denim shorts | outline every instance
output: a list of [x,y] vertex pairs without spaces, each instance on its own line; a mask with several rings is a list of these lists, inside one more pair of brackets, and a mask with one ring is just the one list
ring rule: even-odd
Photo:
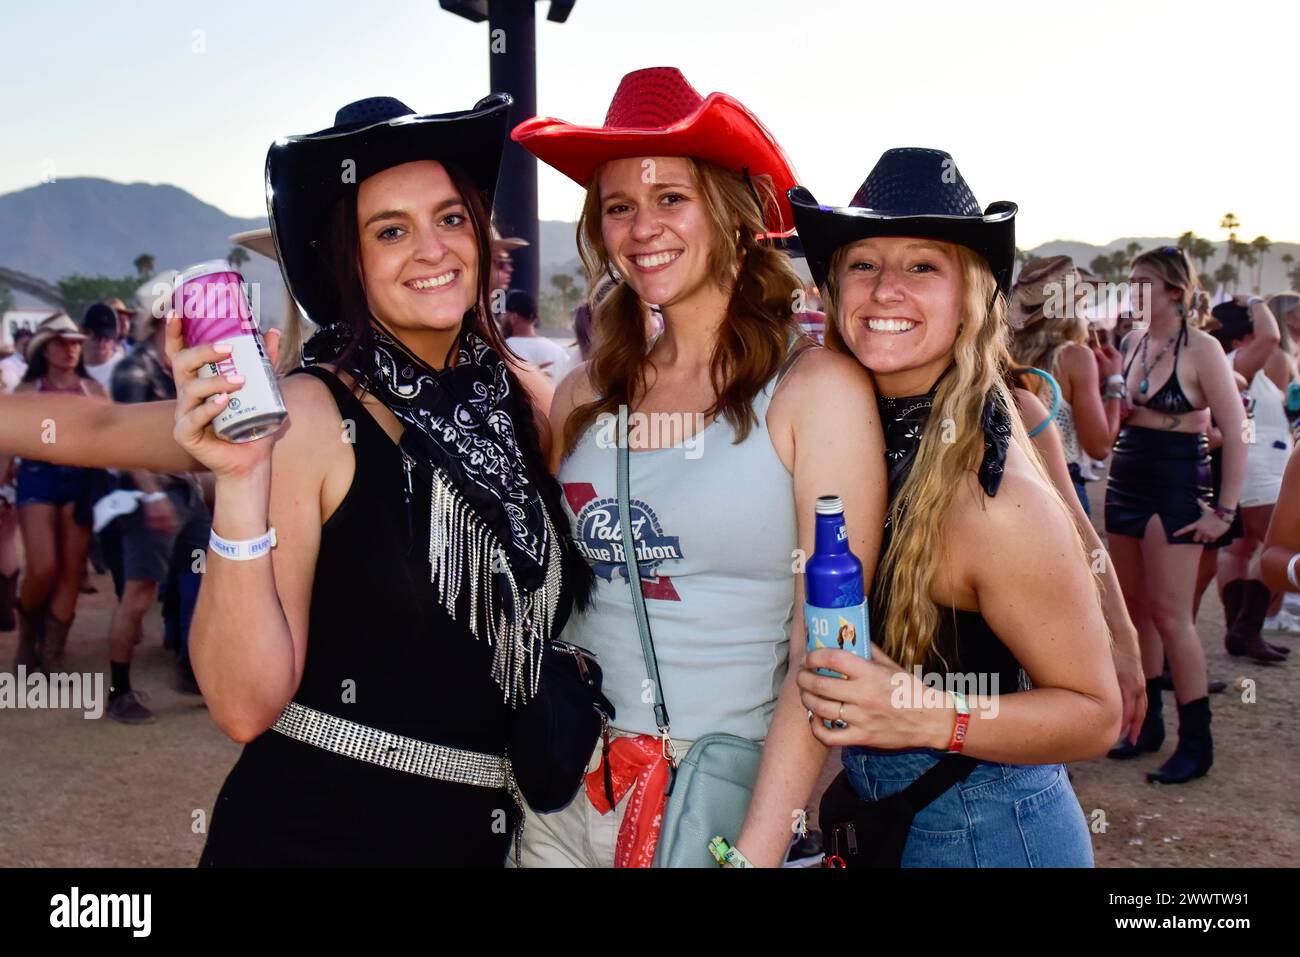
[[[902,867],[1093,867],[1093,852],[1087,823],[1063,765],[1018,765],[980,762],[965,781],[953,786],[915,816],[905,847]],[[855,791],[866,801],[880,800],[900,791],[936,763],[942,753],[930,750],[882,753],[853,748],[844,750],[843,762]]]

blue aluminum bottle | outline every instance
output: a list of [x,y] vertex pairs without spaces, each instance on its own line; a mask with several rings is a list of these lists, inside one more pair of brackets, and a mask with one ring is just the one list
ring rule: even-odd
[[[869,659],[871,655],[862,565],[849,548],[842,500],[837,496],[821,496],[816,505],[815,551],[805,566],[806,586],[805,614],[808,652],[818,649],[842,649]],[[819,673],[840,677],[844,675],[825,669],[819,669]]]

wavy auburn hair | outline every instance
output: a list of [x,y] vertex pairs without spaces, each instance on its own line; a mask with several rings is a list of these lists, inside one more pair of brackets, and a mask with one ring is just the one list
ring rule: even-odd
[[[761,175],[749,180],[704,160],[685,158],[712,225],[709,264],[714,282],[732,291],[711,360],[711,378],[718,398],[705,416],[723,415],[729,420],[741,443],[756,420],[751,407],[754,397],[776,372],[786,354],[791,334],[798,332],[792,297],[803,286],[785,254],[759,241],[765,230],[763,214],[777,204],[770,177]],[[607,275],[615,280],[614,288],[592,307],[593,351],[587,370],[597,399],[576,407],[565,422],[563,441],[566,455],[572,451],[588,427],[604,413],[616,414],[620,405],[630,405],[645,392],[648,342],[642,303],[629,284],[614,275],[610,255],[603,242],[598,168],[588,189],[577,229],[578,248],[587,273],[590,299]]]
[[[946,244],[955,254],[963,280],[960,327],[952,349],[952,367],[939,382],[930,419],[912,467],[889,511],[893,530],[890,546],[878,567],[873,596],[883,627],[877,641],[885,652],[906,669],[943,661],[932,645],[941,619],[929,592],[939,572],[946,516],[961,488],[963,473],[977,472],[984,458],[983,412],[986,396],[1006,408],[1012,428],[1012,441],[1024,451],[1070,521],[1082,562],[1088,559],[1073,516],[1057,492],[1027,434],[1005,376],[1011,364],[1008,346],[1007,304],[985,259],[963,245]],[[837,282],[847,256],[847,245],[834,254],[827,277],[825,340],[829,348],[852,356],[838,327]]]

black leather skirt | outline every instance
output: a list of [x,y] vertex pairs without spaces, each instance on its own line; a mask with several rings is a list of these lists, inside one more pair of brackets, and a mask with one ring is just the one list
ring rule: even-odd
[[1194,544],[1191,532],[1176,536],[1177,531],[1196,522],[1204,513],[1202,505],[1212,506],[1213,494],[1210,457],[1204,433],[1180,433],[1126,425],[1120,432],[1115,447],[1105,495],[1105,526],[1107,533],[1142,538],[1151,515],[1158,515],[1170,544]]

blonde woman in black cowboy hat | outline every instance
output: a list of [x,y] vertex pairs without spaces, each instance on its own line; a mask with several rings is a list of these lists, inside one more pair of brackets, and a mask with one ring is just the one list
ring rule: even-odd
[[[461,113],[421,116],[389,97],[344,106],[331,129],[276,142],[267,156],[268,207],[284,276],[299,307],[322,329],[305,347],[307,368],[282,383],[289,418],[275,438],[236,445],[217,438],[208,425],[241,384],[195,373],[223,353],[215,345],[184,349],[175,318],[167,330],[179,399],[93,417],[82,407],[65,404],[71,442],[63,457],[157,469],[208,467],[217,477],[212,542],[190,640],[192,662],[212,715],[224,732],[247,745],[217,798],[202,865],[501,865],[521,811],[506,748],[516,710],[536,695],[542,650],[589,588],[590,574],[568,536],[557,485],[547,470],[532,389],[549,392],[510,358],[487,314],[489,214],[511,99],[498,94]],[[0,445],[26,442],[31,410],[11,403],[19,423],[0,427]],[[175,444],[157,448],[164,417],[173,418]]]
[[[13,666],[54,673],[62,670],[67,639],[75,616],[83,572],[90,545],[94,470],[51,462],[39,449],[55,449],[61,436],[47,427],[51,421],[60,429],[63,424],[47,415],[38,433],[43,441],[35,443],[16,468],[16,504],[26,563],[25,573],[17,593],[18,642]],[[86,373],[81,350],[86,337],[68,316],[61,314],[43,320],[26,347],[27,370],[14,393],[41,404],[59,393],[106,400],[105,388]],[[0,462],[0,477],[8,473],[11,464],[7,455]]]
[[[1037,460],[1005,384],[1008,357],[1005,312],[1013,260],[1015,204],[998,202],[982,213],[950,157],[933,149],[887,150],[847,208],[822,207],[803,187],[791,192],[799,234],[827,306],[827,343],[870,368],[877,385],[889,463],[890,519],[873,597],[873,661],[836,651],[813,652],[798,677],[812,735],[827,745],[842,745],[848,778],[862,800],[879,800],[898,792],[942,760],[954,771],[951,785],[915,816],[901,857],[903,866],[1090,866],[1092,854],[1087,825],[1062,763],[1102,755],[1121,726],[1121,701],[1095,580],[1070,514]],[[845,673],[848,680],[817,675],[819,666]],[[818,716],[841,726],[826,730]]]

